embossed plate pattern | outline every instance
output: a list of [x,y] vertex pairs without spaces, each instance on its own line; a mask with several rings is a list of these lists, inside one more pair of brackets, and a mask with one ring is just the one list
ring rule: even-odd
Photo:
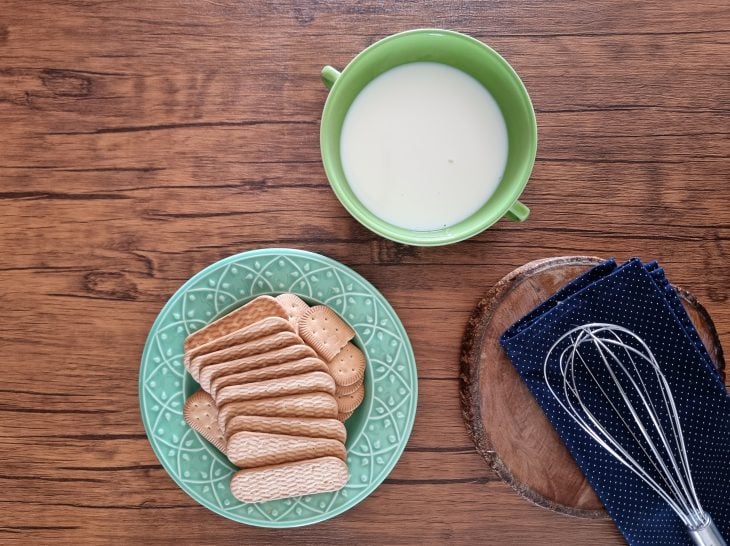
[[[238,522],[267,527],[291,527],[312,524],[340,514],[362,500],[382,482],[397,462],[410,434],[415,416],[417,396],[417,380],[415,360],[409,340],[399,319],[385,298],[364,278],[336,261],[314,253],[289,249],[262,249],[234,255],[209,266],[186,282],[168,301],[153,324],[144,349],[140,370],[139,393],[142,418],[150,443],[164,468],[182,489],[198,502],[219,514]],[[184,400],[199,387],[183,367],[183,341],[187,335],[261,294],[275,294],[293,292],[313,304],[324,303],[337,311],[356,331],[355,343],[367,354],[366,398],[356,412],[347,422],[347,456],[350,478],[345,488],[337,492],[255,504],[240,503],[230,492],[229,483],[235,468],[220,452],[187,426],[182,415]]]

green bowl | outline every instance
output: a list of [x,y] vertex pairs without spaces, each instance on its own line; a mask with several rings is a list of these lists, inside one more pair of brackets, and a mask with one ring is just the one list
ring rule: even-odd
[[[473,38],[457,32],[435,29],[419,29],[396,34],[380,40],[357,55],[341,73],[329,65],[322,69],[322,80],[330,89],[323,111],[320,132],[320,142],[323,164],[329,181],[338,199],[353,217],[370,230],[393,241],[418,246],[434,246],[455,243],[480,233],[503,217],[518,221],[526,220],[530,210],[518,200],[529,179],[535,159],[537,146],[537,127],[533,108],[528,94],[519,77],[503,57],[488,46]],[[471,75],[491,93],[499,106],[505,120],[508,132],[508,161],[503,177],[496,191],[476,213],[456,225],[433,231],[416,231],[395,226],[377,217],[362,204],[349,186],[342,167],[340,155],[340,138],[342,126],[349,107],[362,89],[380,74],[399,65],[419,61],[440,62],[454,67]]]
[[[293,527],[317,523],[344,512],[366,498],[385,478],[395,465],[404,449],[414,423],[417,399],[416,363],[409,339],[396,313],[386,300],[367,280],[340,263],[321,255],[294,249],[262,249],[231,256],[209,266],[189,279],[166,303],[152,326],[143,352],[139,381],[139,395],[142,420],[151,445],[163,467],[177,484],[192,498],[216,513],[235,521],[263,527]],[[182,412],[185,399],[200,387],[183,367],[183,342],[187,335],[262,294],[293,292],[312,304],[326,304],[338,313],[356,332],[355,342],[366,354],[365,399],[346,423],[349,482],[340,491],[254,504],[242,503],[231,495],[229,482],[236,469],[221,452],[205,440],[184,421]]]

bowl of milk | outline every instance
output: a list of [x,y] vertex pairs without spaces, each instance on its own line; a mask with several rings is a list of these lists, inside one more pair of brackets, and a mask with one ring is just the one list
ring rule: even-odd
[[324,170],[337,197],[353,217],[375,233],[400,243],[422,246],[448,245],[476,235],[503,217],[523,222],[530,210],[518,200],[532,172],[537,146],[537,127],[530,97],[515,71],[498,53],[474,38],[456,32],[436,29],[418,29],[389,36],[362,51],[340,72],[328,65],[322,71],[322,81],[330,88],[321,119],[320,141]]

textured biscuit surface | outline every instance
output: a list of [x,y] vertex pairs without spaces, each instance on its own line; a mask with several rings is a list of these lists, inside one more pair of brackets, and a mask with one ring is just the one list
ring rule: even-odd
[[277,434],[243,431],[232,434],[227,443],[227,455],[231,462],[241,468],[251,468],[328,456],[333,456],[344,460],[346,456],[343,443],[329,438],[317,438]]
[[231,490],[236,497],[245,502],[256,502],[336,490],[344,487],[348,479],[345,442],[347,433],[344,422],[364,399],[365,356],[350,341],[356,333],[331,309],[322,305],[311,308],[296,295],[287,293],[275,297],[261,296],[188,337],[184,344],[184,366],[203,388],[189,397],[184,406],[184,418],[190,426],[228,456],[229,460],[240,469],[231,480]]
[[264,318],[251,325],[241,328],[230,333],[193,348],[185,353],[184,360],[186,369],[190,372],[194,379],[198,379],[198,368],[192,366],[192,362],[196,357],[267,336],[285,331],[294,332],[294,328],[291,326],[290,322],[280,317],[275,316]]
[[338,413],[347,413],[354,412],[364,399],[364,385],[361,384],[359,388],[352,393],[345,395],[337,395],[336,398],[338,405]]
[[262,432],[276,434],[284,434],[294,436],[302,436],[320,438],[329,438],[344,443],[346,439],[346,430],[343,424],[336,419],[285,417],[269,417],[250,415],[241,415],[233,417],[229,422],[226,431],[226,438],[239,431]]
[[298,375],[273,379],[252,383],[226,386],[218,390],[215,398],[217,406],[221,407],[230,402],[268,398],[272,398],[289,395],[313,392],[326,392],[330,394],[335,394],[335,382],[327,372],[316,371]]
[[205,367],[211,365],[223,362],[228,362],[249,356],[251,356],[302,343],[301,339],[296,333],[286,331],[273,334],[216,351],[198,356],[194,358],[191,363],[191,368],[197,368],[200,375]]
[[362,381],[364,376],[366,365],[365,355],[352,343],[348,343],[342,349],[334,358],[327,363],[330,373],[338,386],[343,387],[350,386]]
[[279,295],[275,298],[282,306],[289,316],[289,322],[298,334],[298,325],[299,319],[304,312],[309,309],[309,306],[300,298],[296,295],[291,293],[284,293]]
[[229,362],[225,362],[209,365],[203,368],[200,373],[199,382],[203,389],[210,392],[210,387],[211,381],[218,377],[229,374],[238,373],[308,357],[316,357],[316,354],[309,346],[302,343],[288,346],[283,348],[238,359]]
[[274,364],[260,368],[216,377],[210,384],[210,394],[215,398],[218,390],[229,385],[239,385],[272,379],[292,376],[315,371],[329,372],[327,365],[318,357],[307,357],[278,364]]
[[315,351],[327,361],[332,360],[349,341],[354,337],[355,333],[331,308],[323,305],[308,308],[301,316],[299,320],[299,334],[305,342],[309,344]]
[[293,395],[274,398],[251,400],[227,404],[219,409],[219,425],[224,434],[228,423],[235,415],[253,415],[277,417],[303,417],[336,418],[338,411],[337,400],[329,393],[316,392],[310,393]]
[[191,334],[186,338],[184,346],[185,352],[237,330],[255,323],[265,318],[275,316],[288,320],[288,316],[281,305],[272,296],[259,296],[250,302]]
[[225,453],[226,449],[226,443],[218,423],[218,409],[210,395],[201,390],[199,390],[189,396],[184,404],[183,413],[184,418],[188,425],[221,451]]
[[358,390],[363,384],[363,380],[361,380],[356,383],[346,386],[336,386],[335,395],[339,396],[351,394]]
[[248,503],[256,503],[289,497],[336,491],[344,487],[349,479],[348,466],[340,459],[336,457],[323,457],[314,459],[252,469],[241,470],[234,475],[230,485],[232,493],[238,500]]

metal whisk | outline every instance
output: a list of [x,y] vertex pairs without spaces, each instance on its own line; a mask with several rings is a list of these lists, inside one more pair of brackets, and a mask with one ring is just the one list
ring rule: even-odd
[[[689,535],[697,546],[727,546],[708,513],[704,511],[695,491],[677,408],[669,385],[652,352],[645,342],[630,330],[613,324],[589,323],[575,328],[563,335],[550,349],[544,363],[544,378],[553,396],[576,423],[602,447],[640,478],[669,505],[687,527]],[[549,366],[549,361],[558,357],[559,367]]]

